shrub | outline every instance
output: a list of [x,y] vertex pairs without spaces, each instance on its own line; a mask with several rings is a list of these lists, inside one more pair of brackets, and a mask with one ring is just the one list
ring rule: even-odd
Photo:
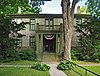
[[50,68],[51,67],[45,64],[37,63],[33,65],[32,68],[42,71],[48,71]]
[[7,58],[5,60],[3,57],[3,62],[8,62],[13,61],[20,60],[20,57],[18,51],[17,51],[13,49],[8,49],[6,53],[7,54]]
[[72,49],[71,52],[71,59],[73,60],[77,60],[76,54],[76,50]]
[[79,51],[80,55],[78,58],[79,60],[88,61],[100,62],[100,52],[99,54],[100,48],[100,19],[97,18],[99,17],[94,17],[97,15],[93,16],[87,20],[80,24],[77,24],[77,26],[75,26],[76,32],[80,33],[78,36],[78,40],[80,41],[78,41],[81,47],[80,52]]
[[65,60],[63,61],[59,64],[58,63],[57,69],[62,70],[69,70],[73,68],[75,68],[75,64],[74,66],[73,64],[68,62],[68,61]]
[[21,59],[23,60],[36,61],[37,61],[37,57],[36,52],[31,49],[27,49],[25,52],[21,53],[20,54]]

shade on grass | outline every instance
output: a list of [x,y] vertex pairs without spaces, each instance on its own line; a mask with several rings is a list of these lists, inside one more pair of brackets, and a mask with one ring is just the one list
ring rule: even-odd
[[17,68],[0,68],[0,76],[50,76],[48,71],[41,71],[30,68],[19,68],[15,67]]

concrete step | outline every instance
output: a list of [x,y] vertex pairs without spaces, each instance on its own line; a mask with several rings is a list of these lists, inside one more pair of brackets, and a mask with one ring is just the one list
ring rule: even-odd
[[56,62],[60,60],[59,57],[59,56],[54,53],[44,53],[41,55],[39,55],[40,61],[45,62]]

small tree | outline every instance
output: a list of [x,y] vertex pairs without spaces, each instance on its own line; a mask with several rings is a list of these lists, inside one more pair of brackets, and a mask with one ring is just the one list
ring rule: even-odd
[[14,51],[17,47],[18,43],[17,44],[18,39],[16,38],[20,38],[23,36],[20,32],[19,34],[18,31],[23,30],[25,28],[25,24],[27,23],[21,22],[20,24],[16,24],[18,23],[14,21],[13,20],[11,17],[3,15],[0,14],[0,51],[1,51],[4,58],[8,57],[7,56],[7,50],[9,49],[13,49]]
[[83,23],[76,26],[76,31],[82,34],[79,35],[79,42],[81,45],[82,46],[81,49],[80,54],[81,52],[81,57],[80,57],[82,60],[95,61],[99,62],[100,60],[100,0],[88,0],[86,4],[87,4],[87,11],[91,13],[92,17],[88,19],[88,20]]
[[81,56],[80,58],[83,60],[92,61],[97,61],[95,60],[100,61],[100,57],[99,59],[100,55],[100,20],[94,17],[93,17],[91,18],[89,19],[91,20],[88,20],[81,24],[78,24],[76,27],[76,31],[80,33],[79,37],[78,35],[79,39],[79,42],[81,46],[81,52],[80,50]]

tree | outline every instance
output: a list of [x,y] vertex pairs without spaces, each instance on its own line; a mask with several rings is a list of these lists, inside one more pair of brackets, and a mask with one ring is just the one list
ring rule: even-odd
[[79,39],[79,43],[81,46],[81,48],[79,52],[77,53],[81,53],[80,54],[79,58],[80,57],[79,59],[89,61],[98,61],[96,62],[100,61],[100,57],[99,59],[100,55],[100,33],[99,35],[100,31],[100,20],[95,17],[91,17],[93,18],[90,18],[86,21],[81,24],[78,24],[76,27],[76,31],[80,33],[79,37],[78,35]]
[[21,38],[23,36],[25,35],[23,35],[17,31],[24,30],[25,26],[26,23],[27,25],[27,22],[22,22],[18,24],[18,23],[13,20],[14,19],[9,16],[1,15],[0,13],[0,51],[2,52],[3,58],[6,58],[7,57],[7,53],[8,49],[11,49],[16,50],[18,43],[16,42],[20,39],[17,38]]
[[42,5],[44,4],[44,1],[42,0],[30,0],[30,3],[29,0],[0,0],[0,13],[3,14],[1,13],[8,14],[14,14],[18,13],[18,8],[22,9],[21,10],[21,13],[38,13],[42,10],[41,9],[40,5]]
[[82,46],[81,49],[80,53],[81,53],[80,57],[82,60],[93,61],[100,62],[100,57],[99,59],[100,55],[100,0],[88,0],[87,3],[87,8],[88,6],[87,11],[89,11],[91,13],[91,17],[87,20],[81,24],[78,24],[76,27],[76,31],[80,33],[79,38],[79,42],[81,45]]
[[87,6],[82,6],[80,9],[80,14],[90,14],[89,10],[88,12],[87,10]]
[[71,51],[71,43],[73,32],[73,25],[74,15],[74,11],[76,4],[80,1],[78,0],[74,0],[72,1],[72,5],[71,6],[71,1],[69,0],[62,0],[61,3],[63,16],[63,20],[64,32],[64,55],[65,59],[70,60],[71,60],[70,49]]
[[23,35],[17,31],[23,30],[25,28],[25,24],[27,24],[27,22],[22,22],[18,24],[17,22],[13,20],[9,14],[14,14],[18,13],[18,8],[22,9],[21,10],[21,13],[34,13],[32,12],[37,13],[39,13],[41,10],[40,5],[44,4],[43,0],[30,0],[30,2],[29,4],[29,0],[0,0],[0,57],[1,59],[1,54],[4,59],[7,58],[8,52],[10,52],[13,56],[14,52],[15,54],[18,53],[14,51],[16,50],[18,44],[17,41],[20,40],[16,38],[21,38]]
[[87,6],[87,11],[91,13],[91,14],[96,16],[99,17],[100,17],[100,0],[87,0],[86,4]]

